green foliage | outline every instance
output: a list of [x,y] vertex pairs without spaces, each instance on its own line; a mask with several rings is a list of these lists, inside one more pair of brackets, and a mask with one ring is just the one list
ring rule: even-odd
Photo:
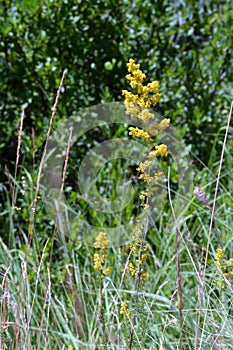
[[233,39],[231,1],[198,1],[164,2],[138,1],[65,1],[13,1],[5,0],[0,10],[0,28],[1,113],[1,159],[8,164],[14,161],[16,138],[14,132],[20,112],[24,107],[26,115],[25,125],[27,132],[23,144],[25,153],[29,152],[27,146],[31,138],[31,127],[35,130],[37,146],[42,144],[41,135],[45,135],[48,125],[54,96],[63,70],[68,70],[63,93],[60,101],[58,117],[64,119],[82,107],[99,103],[106,91],[110,91],[113,100],[121,100],[121,91],[124,86],[125,63],[129,57],[134,57],[138,62],[142,62],[148,74],[159,81],[162,87],[163,98],[160,109],[161,113],[172,118],[173,123],[182,127],[182,132],[187,142],[193,145],[193,151],[206,163],[210,154],[206,150],[206,145],[213,140],[212,136],[224,123],[232,92],[231,80],[232,76],[231,68],[232,56],[231,44]]
[[[29,0],[17,1],[3,0],[0,9],[0,160],[0,224],[1,228],[0,251],[0,300],[1,314],[0,345],[4,350],[12,346],[18,349],[66,349],[72,344],[75,350],[101,345],[105,341],[98,317],[99,305],[99,280],[93,268],[93,250],[77,237],[74,223],[74,235],[68,238],[58,234],[55,222],[49,219],[39,197],[31,238],[29,229],[39,164],[48,129],[51,111],[63,70],[67,71],[53,127],[84,107],[114,101],[122,101],[121,91],[125,88],[126,63],[131,56],[144,67],[147,76],[160,82],[162,96],[158,111],[170,119],[194,153],[205,165],[195,162],[201,169],[194,179],[205,191],[212,205],[226,120],[232,95],[232,1],[202,0],[195,1],[185,0],[176,2],[144,0],[85,1],[69,0],[45,1]],[[143,340],[143,348],[158,349],[161,344],[167,349],[180,348],[179,310],[177,304],[177,272],[175,266],[175,228],[166,233],[164,226],[173,216],[168,202],[162,215],[148,234],[149,251],[146,266],[149,276],[143,287],[138,315],[143,324],[135,323],[135,350]],[[228,258],[233,258],[232,239],[232,140],[225,151],[224,164],[215,213],[215,223],[211,238],[200,325],[200,347],[216,346],[232,347],[232,283],[221,291],[213,282],[214,278],[221,280],[222,276],[213,263],[216,249],[221,244]],[[193,349],[197,322],[197,304],[209,230],[210,212],[194,199],[188,203],[181,225],[182,240],[180,254],[182,276],[184,321],[183,330],[184,349]],[[140,210],[140,200],[134,199],[121,214],[107,215],[89,207],[87,201],[79,195],[76,179],[79,163],[88,151],[98,143],[108,139],[128,136],[127,128],[123,124],[115,127],[88,132],[71,148],[65,190],[71,206],[76,208],[80,218],[100,226],[115,226],[136,216]],[[129,305],[135,297],[135,281],[126,271],[126,262],[130,255],[126,247],[112,249],[109,254],[109,260],[113,269],[112,274],[103,280],[104,291],[103,306],[109,343],[123,347],[129,343],[129,321],[117,317],[122,297]],[[97,174],[97,185],[100,195],[113,200],[117,197],[117,185],[121,178],[137,183],[135,166],[127,167],[122,159],[104,165]],[[14,175],[21,110],[25,112],[18,172],[15,180]],[[171,167],[171,187],[176,189],[176,169]],[[11,186],[15,186],[15,210],[12,206]],[[169,165],[160,161],[163,170]]]

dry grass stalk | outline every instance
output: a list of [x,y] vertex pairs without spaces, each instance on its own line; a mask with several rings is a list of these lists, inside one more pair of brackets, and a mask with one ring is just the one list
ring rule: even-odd
[[177,220],[174,210],[171,197],[170,180],[170,166],[168,169],[168,192],[169,202],[171,207],[172,213],[174,219],[176,232],[176,258],[177,278],[177,287],[178,303],[178,307],[180,320],[180,349],[183,349],[183,335],[182,337],[183,329],[183,316],[182,312],[183,306],[182,283],[182,279],[180,263],[180,246],[181,234]]
[[53,107],[48,130],[44,149],[42,156],[41,162],[39,168],[38,174],[36,187],[35,196],[33,203],[29,226],[29,244],[31,237],[32,233],[32,229],[34,218],[37,203],[40,186],[41,176],[44,163],[47,151],[48,144],[50,135],[51,135],[52,127],[57,108],[58,103],[66,72],[64,70],[60,83],[59,88],[58,88],[56,97],[55,102]]

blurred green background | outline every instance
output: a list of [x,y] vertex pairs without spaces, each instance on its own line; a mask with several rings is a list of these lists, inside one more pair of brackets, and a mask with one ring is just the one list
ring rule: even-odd
[[[4,216],[7,197],[3,188],[9,187],[5,171],[5,166],[13,176],[15,165],[17,142],[21,110],[25,109],[25,116],[21,147],[20,165],[30,173],[32,185],[35,180],[49,124],[52,108],[63,70],[67,71],[54,123],[54,129],[60,120],[64,120],[82,108],[113,101],[123,101],[121,94],[122,89],[128,89],[128,83],[125,77],[127,70],[126,64],[131,57],[141,64],[141,68],[147,75],[149,81],[158,80],[161,86],[162,97],[157,110],[161,115],[169,118],[193,153],[193,160],[197,168],[201,169],[204,164],[211,167],[219,156],[232,94],[232,64],[233,22],[232,1],[146,1],[110,0],[92,1],[63,0],[51,1],[13,1],[5,0],[0,8],[0,85],[0,127],[1,191],[1,211]],[[104,133],[102,139],[109,138]],[[84,136],[83,144],[87,143]]]

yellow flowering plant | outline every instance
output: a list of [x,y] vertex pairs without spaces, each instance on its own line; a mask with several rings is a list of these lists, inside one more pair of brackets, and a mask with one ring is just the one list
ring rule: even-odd
[[[136,64],[132,57],[127,65],[129,74],[125,76],[130,82],[130,86],[134,89],[136,89],[136,94],[127,90],[123,90],[122,93],[124,97],[124,102],[126,109],[126,114],[130,115],[132,118],[136,118],[144,124],[144,128],[134,127],[129,127],[129,135],[135,138],[141,139],[144,143],[148,145],[148,153],[146,159],[140,163],[137,169],[139,173],[139,179],[143,180],[149,187],[161,180],[163,173],[158,171],[153,172],[152,169],[153,158],[164,157],[168,157],[168,150],[166,144],[155,145],[156,137],[164,131],[170,124],[170,119],[165,118],[159,122],[155,121],[155,115],[150,108],[156,106],[160,100],[161,94],[157,92],[159,88],[159,84],[156,80],[143,86],[143,82],[146,76],[140,69],[140,64]],[[151,193],[148,189],[146,198],[142,193],[141,199],[146,210],[148,208],[148,204],[143,201],[150,196]]]
[[107,343],[107,337],[105,321],[105,310],[104,297],[103,299],[104,293],[104,288],[103,281],[104,277],[108,276],[110,275],[112,271],[112,267],[107,265],[108,257],[108,246],[110,242],[105,232],[100,232],[96,238],[94,245],[95,250],[96,248],[96,253],[94,253],[93,260],[93,266],[95,270],[100,272],[99,296],[98,299],[99,305],[97,315],[96,324],[97,324],[101,325],[102,329],[103,337],[105,343]]
[[220,273],[220,282],[218,279],[214,279],[214,283],[221,289],[224,289],[227,285],[231,285],[232,287],[233,273],[232,267],[233,265],[233,258],[231,258],[227,260],[224,252],[223,248],[219,247],[216,251],[216,257],[215,264],[218,268]]
[[[157,184],[162,178],[164,172],[158,171],[153,171],[152,167],[154,159],[160,157],[164,158],[168,156],[169,152],[166,144],[156,145],[156,137],[164,131],[170,124],[170,119],[166,118],[163,119],[159,122],[155,120],[155,115],[150,108],[155,107],[158,103],[160,101],[161,95],[158,91],[159,89],[159,85],[158,81],[153,81],[145,85],[143,83],[146,77],[145,73],[140,70],[140,64],[135,63],[134,59],[130,58],[127,64],[129,74],[125,76],[129,81],[132,89],[136,89],[135,93],[125,90],[121,91],[124,98],[124,102],[126,109],[126,114],[130,115],[132,118],[136,118],[145,125],[143,128],[137,127],[129,127],[129,135],[133,137],[142,140],[148,147],[147,157],[141,162],[137,168],[139,175],[139,179],[144,181],[145,185],[147,186],[146,190],[140,193],[139,197],[145,210],[149,208],[148,198],[153,195],[151,190],[153,185]],[[143,249],[140,253],[143,254]]]
[[[156,137],[164,131],[170,124],[170,119],[165,118],[158,123],[155,119],[155,115],[150,108],[155,107],[160,100],[161,94],[158,92],[159,88],[159,82],[153,81],[144,86],[143,82],[147,76],[140,70],[140,64],[136,64],[131,57],[127,65],[129,74],[126,75],[132,89],[136,89],[135,93],[125,90],[121,91],[124,97],[124,102],[126,109],[126,113],[132,117],[137,119],[144,127],[129,127],[129,135],[140,140],[147,145],[147,154],[145,159],[141,162],[137,168],[139,175],[139,179],[143,181],[147,188],[139,194],[139,198],[142,202],[145,212],[149,207],[149,197],[153,195],[152,187],[157,184],[162,177],[163,173],[158,171],[153,171],[152,167],[153,159],[161,157],[167,157],[169,152],[165,144],[156,145]],[[130,344],[131,349],[133,345],[133,328],[137,321],[137,309],[139,306],[139,290],[149,276],[144,267],[148,257],[148,246],[146,243],[146,236],[148,224],[148,217],[137,222],[135,229],[135,234],[130,245],[131,256],[133,261],[128,260],[128,270],[131,276],[136,278],[136,306],[134,307],[133,324],[131,329]],[[122,305],[119,313],[126,313],[125,309],[126,305]]]
[[129,319],[130,314],[130,310],[129,310],[126,302],[122,302],[121,304],[120,313],[121,315],[125,315],[127,319],[128,317]]
[[100,232],[95,241],[94,246],[95,249],[98,249],[98,253],[95,253],[94,256],[93,261],[94,269],[97,270],[101,271],[101,276],[99,277],[103,278],[108,275],[112,272],[112,267],[109,266],[105,267],[105,264],[108,259],[108,249],[107,247],[109,243],[109,240],[105,232]]

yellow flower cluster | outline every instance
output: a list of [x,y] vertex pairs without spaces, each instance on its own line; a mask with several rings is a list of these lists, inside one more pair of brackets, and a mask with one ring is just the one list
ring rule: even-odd
[[[163,175],[163,172],[156,172],[155,174],[151,174],[150,167],[151,169],[152,161],[147,159],[145,161],[140,163],[138,168],[137,169],[138,172],[140,172],[139,179],[143,179],[146,183],[150,184],[153,182],[155,182],[160,181]],[[155,146],[155,150],[150,151],[148,155],[148,159],[155,158],[160,156],[162,157],[166,157],[168,156],[167,147],[166,145],[162,144],[158,146]],[[140,199],[144,200],[143,195],[142,196],[141,194]]]
[[[170,124],[170,119],[164,118],[160,123],[154,122],[148,126],[148,131],[143,130],[137,127],[129,127],[129,135],[133,136],[135,138],[140,138],[148,143],[153,143],[154,141],[154,137],[163,132]],[[140,114],[143,115],[143,120],[146,121],[147,121],[145,114],[146,110],[145,110]],[[150,113],[150,116],[151,114],[154,119],[154,115]]]
[[223,249],[220,247],[221,248],[217,248],[216,255],[216,259],[215,264],[219,267],[221,267],[223,263],[224,253]]
[[159,157],[159,156],[163,157],[167,157],[168,156],[167,147],[166,145],[162,144],[160,145],[155,147],[155,150],[151,151],[148,156],[150,158]]
[[227,267],[232,266],[233,266],[233,258],[230,258],[229,260],[225,262],[226,266],[229,266]]
[[106,259],[107,259],[107,255],[102,253],[103,254],[99,254],[98,253],[94,254],[94,260],[93,258],[94,264],[94,269],[97,270],[101,270],[103,265],[104,264]]
[[93,261],[94,268],[95,270],[99,270],[102,272],[101,277],[102,278],[103,278],[108,275],[112,272],[112,267],[108,267],[104,269],[105,262],[107,261],[108,257],[108,251],[107,247],[109,243],[109,240],[105,232],[100,232],[95,241],[94,246],[96,249],[100,249],[100,252],[94,254]]
[[[142,280],[146,280],[148,278],[149,274],[147,273],[143,273],[142,268],[142,264],[147,260],[148,256],[147,252],[148,248],[148,245],[142,245],[142,240],[143,239],[134,237],[132,242],[130,245],[130,249],[132,252],[132,253],[137,255],[137,258],[135,258],[135,262],[134,264],[131,262],[128,263],[128,267],[129,271],[132,276],[138,275],[139,272],[139,270],[142,278]],[[137,231],[138,230],[141,228],[137,227]]]
[[[152,162],[153,161],[148,160],[144,160],[146,161],[140,163],[138,169],[137,167],[137,171],[141,173],[138,178],[144,180],[147,184],[151,184],[152,182],[156,182],[162,178],[163,174],[163,172],[156,172],[156,173],[151,175],[150,173],[150,169]],[[156,154],[158,154],[162,152],[165,152],[163,148],[159,149]],[[155,151],[150,151],[149,156],[147,156],[151,158],[150,153],[154,152],[157,152]],[[148,196],[148,193],[147,194]]]
[[[130,81],[130,85],[133,89],[137,88],[137,94],[134,94],[126,90],[123,90],[122,93],[125,98],[125,104],[127,109],[130,106],[132,109],[132,105],[140,106],[140,107],[148,109],[149,108],[156,105],[159,101],[161,96],[158,92],[159,84],[156,80],[150,83],[143,87],[143,81],[147,76],[140,70],[140,64],[136,64],[132,57],[127,64],[129,74],[125,77]],[[151,97],[148,96],[149,93],[157,93]]]
[[[153,121],[155,117],[153,113],[149,110],[150,107],[155,106],[159,102],[161,94],[157,93],[160,84],[156,81],[153,81],[145,86],[144,87],[143,82],[146,76],[140,69],[140,65],[135,63],[132,57],[127,65],[129,74],[125,77],[130,81],[130,85],[133,89],[137,88],[137,93],[135,94],[123,89],[122,93],[125,99],[126,113],[142,121],[146,124],[146,130],[141,129],[138,127],[129,127],[129,135],[139,138],[148,144],[154,143],[154,137],[160,133],[170,125],[170,119],[165,118],[160,122]],[[167,146],[163,144],[162,145],[156,146],[154,150],[150,151],[145,161],[141,162],[137,170],[140,174],[139,179],[141,179],[148,184],[155,183],[162,178],[162,173],[151,174],[150,170],[152,163],[151,158],[160,157],[167,157],[168,153]],[[156,93],[152,96],[149,96],[153,93]]]
[[138,168],[137,169],[138,172],[142,172],[143,174],[149,167],[150,169],[150,167],[152,163],[152,161],[146,160],[144,162],[140,162],[140,164]]
[[150,138],[150,136],[148,132],[138,128],[139,127],[129,127],[129,135],[134,136],[132,137],[137,137],[145,140],[149,140]]
[[144,201],[148,195],[148,192],[142,191],[141,192],[140,196],[139,194],[139,199],[142,201]]
[[230,269],[231,266],[233,266],[233,258],[231,258],[228,260],[226,260],[224,252],[222,248],[220,247],[218,247],[216,253],[216,258],[215,265],[220,269],[221,275],[221,282],[220,282],[216,279],[214,279],[215,284],[220,288],[223,289],[228,283],[232,283],[233,274],[233,270]]
[[120,314],[125,315],[128,319],[130,315],[130,310],[128,309],[127,304],[126,302],[123,302],[121,303]]
[[132,265],[134,264],[130,262],[128,265],[129,270],[131,275],[133,276],[137,275],[138,271],[134,265]]
[[96,243],[95,241],[94,246],[96,248],[106,248],[108,245],[110,241],[109,240],[106,234],[107,233],[101,232],[100,232],[96,239]]
[[161,122],[157,123],[159,122],[152,122],[149,128],[151,136],[156,136],[161,133],[167,128],[170,126],[170,119],[166,118],[164,118]]
[[110,274],[112,271],[112,267],[107,267],[104,271],[104,275],[110,275]]

